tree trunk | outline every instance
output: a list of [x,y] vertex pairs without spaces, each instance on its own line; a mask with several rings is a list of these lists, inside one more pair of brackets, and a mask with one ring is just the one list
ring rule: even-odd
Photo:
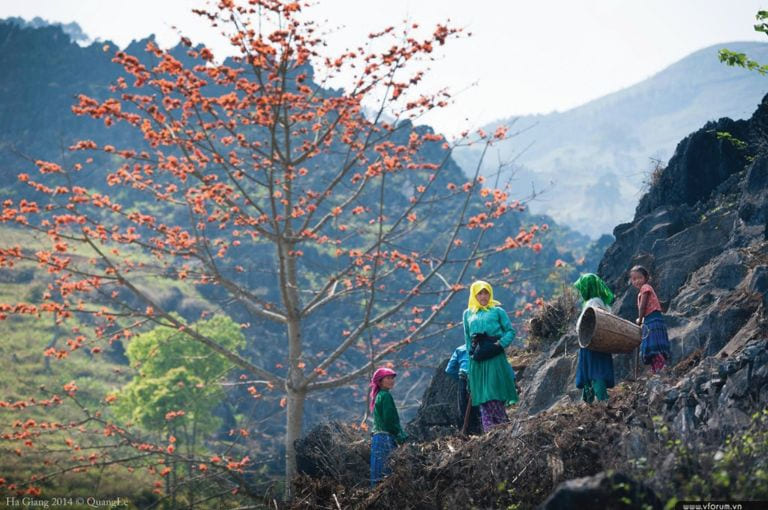
[[294,446],[294,442],[299,439],[302,431],[304,408],[306,393],[288,389],[287,395],[286,416],[285,451],[285,480],[284,499],[287,501],[291,499],[293,495],[293,483],[297,474],[296,452]]
[[191,441],[186,432],[186,426],[185,429],[185,438],[187,442],[187,456],[190,461],[187,462],[188,473],[188,477],[190,481],[188,488],[189,490],[189,509],[194,510],[195,506],[195,496],[197,484],[191,482],[194,475],[193,470],[193,464],[191,460],[195,457],[195,451],[197,431],[197,419],[198,413],[196,409],[194,417],[195,417],[192,424],[192,430]]
[[[281,292],[286,312],[286,330],[288,342],[288,375],[286,383],[286,422],[285,445],[285,477],[284,500],[289,501],[293,496],[293,484],[297,474],[296,456],[294,444],[296,440],[300,438],[303,423],[304,405],[306,396],[304,370],[302,359],[303,349],[301,329],[300,300],[298,293],[298,278],[295,257],[289,255],[294,249],[293,245],[281,242],[278,246],[278,256],[280,260],[280,280]],[[289,236],[291,232],[290,221],[284,229]],[[286,191],[286,197],[290,198],[290,187]]]

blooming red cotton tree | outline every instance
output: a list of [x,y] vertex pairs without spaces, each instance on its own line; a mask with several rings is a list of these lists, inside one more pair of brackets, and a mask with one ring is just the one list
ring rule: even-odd
[[[39,196],[39,200],[8,198],[3,202],[2,223],[40,235],[48,245],[44,250],[6,244],[0,248],[0,267],[11,268],[31,261],[50,274],[50,284],[39,302],[0,304],[3,319],[12,314],[53,315],[61,325],[73,324],[77,334],[67,348],[49,348],[47,355],[60,358],[87,345],[94,354],[112,342],[158,326],[175,329],[190,342],[198,342],[228,359],[238,372],[285,393],[285,471],[289,483],[297,473],[293,442],[300,436],[305,402],[314,393],[360,381],[396,351],[453,326],[437,320],[447,303],[465,286],[468,270],[490,256],[520,247],[541,248],[534,241],[535,230],[514,232],[500,244],[489,243],[483,233],[520,206],[504,190],[485,188],[480,177],[453,183],[446,174],[451,150],[442,137],[409,122],[430,109],[446,106],[449,97],[443,90],[431,95],[418,92],[430,54],[461,31],[440,25],[425,33],[416,24],[372,34],[363,46],[327,57],[319,27],[304,17],[304,4],[274,0],[253,0],[243,5],[224,0],[209,11],[196,11],[225,32],[237,56],[227,63],[219,63],[208,48],[190,48],[184,59],[150,43],[142,59],[119,51],[113,59],[124,69],[105,100],[80,95],[73,112],[102,121],[106,127],[121,123],[137,131],[143,141],[139,146],[121,147],[82,139],[70,148],[80,158],[71,164],[37,161],[37,171],[17,175]],[[167,309],[145,288],[145,282],[187,282],[214,290],[224,307],[239,307],[247,341],[261,351],[280,355],[280,367],[222,346]],[[104,426],[105,436],[119,436],[140,455],[175,455],[173,444],[152,446],[130,435],[130,425],[111,422],[107,414],[89,415]],[[330,351],[312,353],[313,318],[338,311],[339,337]],[[235,476],[249,460],[216,458],[192,459],[199,474],[218,468]],[[267,322],[283,330],[282,345],[260,343],[259,325]],[[84,171],[95,166],[104,183],[95,187],[80,183]],[[478,133],[483,144],[508,136],[502,128],[493,134]],[[345,80],[345,89],[336,91],[324,84]],[[90,465],[120,461],[105,454]],[[76,395],[75,381],[63,391]]]

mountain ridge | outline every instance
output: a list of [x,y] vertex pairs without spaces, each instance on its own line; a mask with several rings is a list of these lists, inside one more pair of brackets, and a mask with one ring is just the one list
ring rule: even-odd
[[[531,204],[532,211],[546,214],[593,237],[610,232],[615,225],[629,220],[654,168],[665,164],[680,140],[706,122],[726,117],[735,119],[748,118],[768,88],[768,81],[758,74],[728,67],[717,60],[717,49],[724,47],[743,52],[760,61],[768,61],[768,43],[733,42],[714,45],[697,51],[638,83],[563,112],[503,118],[484,127],[487,131],[500,124],[515,121],[515,128],[523,131],[516,137],[499,145],[490,160],[517,160],[502,176],[522,187],[548,190]],[[466,173],[475,167],[479,149],[471,147],[457,150],[454,157]],[[496,168],[485,164],[482,169],[485,175],[495,172]]]

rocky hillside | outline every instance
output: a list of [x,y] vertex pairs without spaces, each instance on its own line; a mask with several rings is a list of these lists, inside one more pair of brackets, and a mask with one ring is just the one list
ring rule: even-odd
[[[633,355],[614,355],[619,382],[606,407],[581,405],[574,383],[577,343],[573,325],[562,335],[542,341],[539,352],[515,356],[522,396],[509,425],[465,441],[455,435],[451,385],[438,370],[417,418],[408,426],[417,441],[396,451],[394,474],[373,491],[365,490],[367,439],[361,432],[342,427],[344,434],[313,432],[303,446],[307,477],[301,483],[305,504],[332,507],[334,500],[356,508],[536,508],[575,508],[586,503],[600,508],[660,508],[676,499],[768,499],[768,312],[768,95],[749,120],[711,122],[679,143],[667,166],[656,174],[649,192],[641,199],[632,222],[615,227],[615,240],[600,263],[599,272],[618,294],[613,312],[633,320],[636,292],[627,282],[628,268],[639,262],[649,268],[665,312],[673,347],[671,364],[662,375],[650,376],[643,365],[636,367]],[[322,448],[335,451],[333,456],[317,455]]]

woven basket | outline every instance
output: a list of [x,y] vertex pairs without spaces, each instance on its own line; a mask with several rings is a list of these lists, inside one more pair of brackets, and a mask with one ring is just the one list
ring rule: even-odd
[[596,307],[589,307],[583,313],[579,327],[579,345],[583,348],[608,353],[629,353],[635,350],[641,343],[641,328],[635,324]]

